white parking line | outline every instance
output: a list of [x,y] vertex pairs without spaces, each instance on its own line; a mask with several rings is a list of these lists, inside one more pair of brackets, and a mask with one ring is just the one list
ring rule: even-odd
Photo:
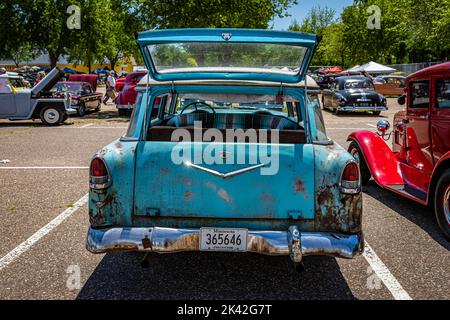
[[344,127],[345,128],[339,127],[329,127],[331,128],[326,128],[326,130],[365,130],[369,129],[365,127],[356,128],[352,128]]
[[21,167],[19,166],[13,167],[1,167],[0,165],[0,170],[20,170],[25,169],[23,170],[36,169],[42,169],[46,170],[51,169],[89,169],[89,167],[87,166],[25,166]]
[[126,126],[91,126],[94,124],[90,124],[90,126],[86,125],[80,126],[65,126],[55,127],[55,129],[128,129],[128,127]]
[[88,194],[83,196],[83,197],[73,204],[73,206],[65,210],[55,218],[46,225],[39,230],[26,240],[20,244],[6,255],[0,259],[0,271],[4,268],[10,264],[16,259],[28,250],[37,242],[60,224],[69,217],[81,207],[88,202]]
[[377,128],[377,126],[372,124],[366,124],[369,126],[375,128]]
[[412,300],[409,294],[405,291],[401,285],[397,280],[392,274],[387,267],[381,260],[367,242],[365,242],[365,250],[363,254],[364,257],[370,265],[372,269],[377,275],[391,293],[396,300]]
[[80,128],[84,128],[89,127],[93,125],[93,123],[90,123],[86,124],[80,127]]

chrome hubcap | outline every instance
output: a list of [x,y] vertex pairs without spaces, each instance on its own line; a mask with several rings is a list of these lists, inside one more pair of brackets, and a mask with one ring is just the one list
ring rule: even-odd
[[450,225],[450,185],[448,185],[446,190],[444,194],[443,201],[443,207],[444,213],[446,220],[447,224]]
[[45,120],[49,123],[56,123],[59,119],[59,114],[57,110],[53,109],[49,109],[45,111],[44,116]]

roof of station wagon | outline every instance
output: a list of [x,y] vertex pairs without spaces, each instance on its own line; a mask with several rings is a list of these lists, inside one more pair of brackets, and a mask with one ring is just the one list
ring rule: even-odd
[[[154,86],[177,85],[198,85],[221,86],[268,86],[279,87],[281,84],[278,82],[261,81],[243,80],[188,80],[166,81],[157,81],[151,78],[147,75],[141,79],[136,88],[137,89],[141,88],[142,89],[147,86],[147,80],[150,87]],[[283,87],[305,88],[305,82],[303,81],[296,83],[282,83]],[[319,89],[320,87],[312,77],[307,76],[307,80],[308,88],[313,89]]]

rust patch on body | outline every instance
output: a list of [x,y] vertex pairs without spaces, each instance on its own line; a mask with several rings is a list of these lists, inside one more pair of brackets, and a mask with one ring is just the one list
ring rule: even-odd
[[299,179],[297,179],[294,184],[294,189],[296,193],[304,192],[305,191],[305,187],[303,181]]
[[227,192],[226,190],[222,189],[221,188],[218,192],[218,194],[222,199],[228,203],[231,203],[232,202],[232,198],[230,196]]
[[181,178],[183,179],[181,180],[183,184],[188,185],[192,185],[193,182],[192,179],[191,179],[184,177],[185,178]]
[[260,198],[261,198],[262,201],[267,202],[272,202],[274,201],[273,196],[267,193],[262,193]]
[[193,193],[190,191],[186,191],[184,194],[184,199],[187,201],[191,201],[193,196]]

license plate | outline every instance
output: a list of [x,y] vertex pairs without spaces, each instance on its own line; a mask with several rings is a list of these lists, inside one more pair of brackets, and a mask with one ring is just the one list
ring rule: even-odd
[[243,252],[247,251],[247,237],[248,231],[247,229],[229,228],[201,228],[200,239],[200,251],[216,251],[239,252]]

